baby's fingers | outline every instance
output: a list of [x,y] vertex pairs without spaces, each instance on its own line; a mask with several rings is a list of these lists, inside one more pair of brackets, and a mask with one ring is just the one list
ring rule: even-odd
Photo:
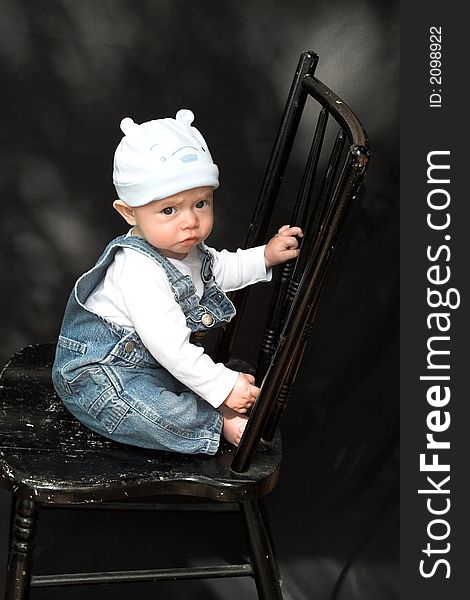
[[287,236],[296,236],[303,237],[303,232],[301,228],[297,226],[283,225],[278,231],[278,235]]
[[255,382],[255,377],[251,374],[247,373],[243,373],[243,374],[247,380],[249,384],[254,384]]

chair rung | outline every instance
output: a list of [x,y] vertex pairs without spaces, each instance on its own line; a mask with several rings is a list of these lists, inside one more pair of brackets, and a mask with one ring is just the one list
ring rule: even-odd
[[224,565],[208,567],[197,567],[144,570],[110,571],[91,573],[79,573],[32,576],[31,587],[45,587],[67,585],[94,584],[103,583],[118,583],[144,581],[198,579],[232,577],[253,576],[253,571],[251,565],[247,564],[239,565]]
[[52,504],[44,503],[41,505],[41,509],[46,509],[75,510],[79,509],[90,510],[111,510],[124,511],[133,510],[137,511],[168,512],[219,512],[223,513],[230,512],[239,512],[239,507],[238,503],[210,502],[190,503],[186,504],[180,503],[158,503],[124,502],[107,502],[75,504],[64,504],[56,503]]

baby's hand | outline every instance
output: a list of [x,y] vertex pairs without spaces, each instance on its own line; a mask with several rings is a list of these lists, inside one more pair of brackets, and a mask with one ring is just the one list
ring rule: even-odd
[[298,245],[298,241],[295,236],[303,237],[303,233],[300,227],[290,227],[289,225],[285,225],[280,228],[278,232],[267,244],[264,252],[266,268],[268,269],[276,265],[287,261],[297,257],[299,253]]
[[234,387],[224,402],[226,406],[240,413],[246,413],[249,408],[253,405],[260,392],[259,388],[254,385],[255,379],[251,374],[240,373]]

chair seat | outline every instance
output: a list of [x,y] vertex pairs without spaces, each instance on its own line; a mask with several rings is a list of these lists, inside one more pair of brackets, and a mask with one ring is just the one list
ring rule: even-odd
[[90,503],[164,495],[189,495],[225,502],[238,502],[259,498],[269,493],[276,486],[281,459],[281,445],[279,433],[271,442],[260,444],[249,470],[242,474],[231,472],[231,462],[235,451],[234,447],[224,442],[215,456],[189,455],[143,449],[114,442],[88,429],[72,416],[54,392],[50,372],[55,350],[55,344],[41,344],[27,347],[15,354],[3,371],[0,381],[0,474],[5,486],[18,497],[45,503]]

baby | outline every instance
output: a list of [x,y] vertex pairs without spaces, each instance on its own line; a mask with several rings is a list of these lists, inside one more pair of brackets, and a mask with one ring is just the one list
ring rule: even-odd
[[204,333],[231,320],[236,311],[225,293],[259,282],[270,280],[272,266],[297,257],[300,228],[286,225],[264,246],[231,252],[214,250],[204,244],[213,227],[213,192],[219,186],[218,169],[200,132],[192,126],[194,115],[190,110],[180,110],[174,119],[168,118],[137,124],[127,117],[120,123],[124,135],[115,152],[113,178],[118,197],[113,206],[131,227],[130,231],[110,242],[93,268],[78,279],[68,301],[58,342],[52,376],[56,391],[72,414],[91,429],[116,441],[142,447],[186,453],[214,454],[219,446],[221,433],[231,444],[238,445],[247,421],[246,413],[260,393],[252,375],[236,372],[210,359],[199,342]]

